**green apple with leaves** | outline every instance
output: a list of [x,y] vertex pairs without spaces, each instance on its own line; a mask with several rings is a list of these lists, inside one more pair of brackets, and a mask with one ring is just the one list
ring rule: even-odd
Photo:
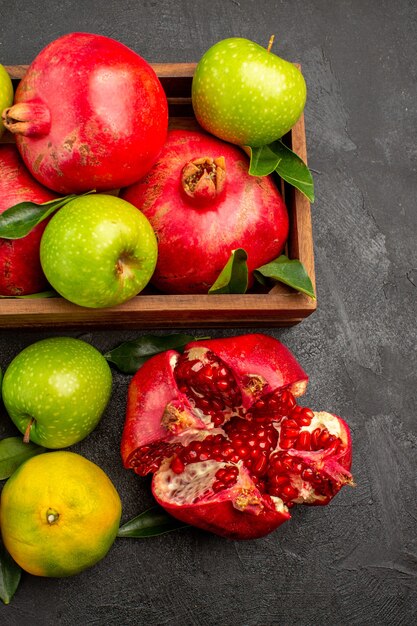
[[74,303],[84,307],[99,308],[117,305],[130,299],[142,291],[149,281],[154,271],[157,258],[157,242],[155,234],[150,223],[141,211],[128,202],[112,195],[100,194],[92,194],[76,198],[64,206],[52,217],[43,234],[40,247],[40,260],[45,275],[52,286],[61,296]]
[[292,128],[303,112],[306,100],[306,85],[303,75],[296,66],[272,53],[269,48],[265,48],[254,42],[243,38],[228,38],[213,45],[203,56],[197,65],[192,84],[192,102],[195,115],[201,126],[209,132],[224,140],[238,145],[256,147],[267,145],[280,138]]
[[0,64],[0,137],[4,131],[4,126],[1,118],[2,112],[13,104],[14,92],[12,82],[10,77],[4,66]]
[[25,436],[25,440],[49,448],[57,449],[73,445],[86,437],[98,424],[109,401],[112,387],[112,376],[110,368],[104,356],[93,346],[82,340],[69,337],[53,337],[38,341],[24,348],[9,364],[5,371],[2,386],[2,397],[7,412],[16,426]]

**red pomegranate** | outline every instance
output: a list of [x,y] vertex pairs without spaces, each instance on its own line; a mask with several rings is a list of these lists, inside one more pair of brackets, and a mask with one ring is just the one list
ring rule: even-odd
[[246,335],[189,343],[181,355],[172,350],[151,357],[133,377],[128,390],[127,414],[122,438],[121,451],[124,466],[143,476],[153,472],[152,489],[156,500],[173,516],[185,522],[229,538],[249,539],[265,536],[290,517],[289,509],[296,504],[327,504],[344,484],[351,484],[351,441],[348,426],[341,418],[326,412],[317,412],[297,404],[296,397],[303,394],[307,385],[307,376],[290,351],[275,338],[263,334]]
[[248,253],[248,269],[250,274],[256,268],[276,258],[282,250],[288,235],[288,214],[282,198],[270,177],[251,177],[248,172],[248,159],[240,149],[202,132],[182,130],[173,130],[168,133],[168,138],[155,165],[144,179],[122,191],[122,197],[136,206],[145,214],[153,226],[158,238],[158,260],[152,283],[159,289],[168,293],[207,293],[225,265],[233,249],[242,248]]
[[101,35],[82,33],[70,33],[55,40],[42,50],[32,63],[17,89],[15,96],[15,104],[3,112],[4,125],[15,135],[18,147],[27,166],[35,178],[48,187],[61,193],[77,193],[93,189],[100,191],[112,189],[131,184],[143,176],[153,164],[166,138],[168,114],[165,93],[154,71],[146,61],[122,43]]
[[[12,296],[33,294],[44,290],[48,284],[41,268],[39,256],[39,249],[41,237],[48,221],[48,219],[39,224],[27,235],[23,238],[14,240],[0,238],[0,295]],[[0,214],[15,204],[25,201],[41,203],[54,199],[56,195],[39,184],[29,173],[20,157],[14,144],[1,144],[0,149]]]

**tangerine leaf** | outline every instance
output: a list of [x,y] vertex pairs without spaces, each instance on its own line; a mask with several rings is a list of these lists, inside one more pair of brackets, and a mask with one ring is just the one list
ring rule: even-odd
[[105,359],[115,365],[122,373],[129,374],[135,374],[138,369],[151,357],[167,350],[174,349],[181,352],[187,343],[200,339],[207,339],[207,337],[196,338],[190,335],[180,334],[173,334],[165,336],[146,335],[133,340],[125,342],[121,344],[112,350],[104,354]]
[[245,294],[248,286],[248,278],[247,255],[246,250],[239,248],[232,251],[229,259],[213,285],[209,288],[208,294]]
[[[16,204],[5,211],[0,215],[0,237],[8,239],[19,239],[25,237],[36,226],[54,212],[63,206],[79,196],[75,194],[71,194],[63,197],[40,204],[33,202],[27,201]],[[88,195],[94,191],[90,191],[80,196]]]
[[9,478],[18,467],[24,462],[30,458],[44,452],[46,449],[31,442],[27,443],[24,443],[22,437],[8,437],[0,440],[0,481]]
[[175,519],[171,516],[162,508],[158,506],[154,506],[131,520],[120,527],[117,536],[120,537],[143,538],[158,536],[178,529],[187,527],[188,525]]
[[9,604],[20,583],[21,575],[21,569],[17,563],[15,562],[7,551],[2,542],[0,542],[0,598],[5,605]]
[[264,285],[264,277],[283,283],[307,295],[313,299],[316,298],[311,280],[303,264],[297,259],[291,260],[283,254],[276,259],[258,268],[254,272],[254,276]]
[[300,157],[283,143],[281,139],[265,146],[250,148],[250,159],[249,174],[256,176],[264,176],[276,171],[281,178],[303,193],[311,202],[314,202],[314,182],[311,172],[306,164]]

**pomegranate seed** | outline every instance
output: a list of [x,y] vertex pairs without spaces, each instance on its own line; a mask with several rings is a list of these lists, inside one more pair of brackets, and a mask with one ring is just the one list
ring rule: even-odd
[[172,461],[170,467],[175,474],[181,474],[184,470],[185,467],[183,462],[177,455]]
[[252,469],[253,473],[260,476],[261,475],[266,471],[268,463],[267,458],[264,456],[259,456],[257,460],[253,463]]
[[288,449],[292,448],[295,442],[295,439],[291,439],[283,438],[284,439],[280,439],[280,447],[284,449]]
[[293,419],[289,419],[287,418],[283,421],[282,426],[282,427],[289,428],[297,428],[298,430],[299,425],[297,421]]
[[289,500],[291,500],[297,497],[298,497],[299,493],[297,489],[296,489],[290,485],[283,487],[282,492],[283,496]]
[[230,446],[226,446],[228,447],[223,448],[222,452],[222,456],[226,459],[230,458],[233,454],[234,452],[234,448]]
[[280,404],[278,398],[272,396],[269,401],[268,404],[269,409],[272,411],[274,411],[278,409]]
[[273,484],[278,487],[278,486],[281,487],[289,483],[290,482],[290,478],[286,475],[282,474],[283,475],[274,475],[272,478]]
[[339,449],[342,443],[340,439],[339,438],[335,438],[337,439],[329,445],[327,446],[326,451],[327,453],[331,454],[335,454]]
[[220,411],[224,409],[224,403],[221,399],[217,398],[212,398],[211,402],[213,407],[215,410]]
[[220,426],[223,422],[224,421],[224,417],[223,414],[215,414],[212,418],[211,420],[212,424],[216,427]]
[[284,435],[284,437],[291,439],[296,439],[298,436],[300,431],[297,429],[283,428],[282,431]]
[[318,440],[320,436],[321,432],[321,430],[320,428],[316,428],[311,434],[311,448],[312,450],[316,450],[319,449],[319,445]]
[[311,468],[307,468],[302,471],[301,476],[302,479],[309,482],[314,478],[314,472]]
[[257,415],[253,417],[253,420],[258,423],[263,423],[267,422],[269,418],[268,417],[267,415]]
[[225,391],[229,390],[230,386],[228,381],[221,379],[223,380],[218,380],[216,383],[217,388],[221,391]]
[[296,446],[295,446],[297,450],[310,450],[310,444],[311,436],[309,431],[305,430],[301,431],[298,437],[296,442]]
[[215,480],[212,485],[212,488],[213,492],[217,493],[223,489],[224,489],[224,483],[218,480]]
[[321,433],[320,437],[318,439],[318,443],[320,447],[321,448],[322,448],[326,447],[326,445],[330,437],[330,434],[328,430],[326,429],[324,429]]

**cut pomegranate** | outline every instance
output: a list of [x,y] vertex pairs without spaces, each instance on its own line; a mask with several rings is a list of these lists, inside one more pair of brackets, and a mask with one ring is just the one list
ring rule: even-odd
[[121,448],[124,465],[141,475],[154,472],[152,487],[155,498],[166,510],[178,519],[224,536],[236,539],[256,538],[269,533],[290,517],[289,510],[295,504],[327,504],[344,484],[351,484],[351,441],[348,427],[341,418],[326,412],[316,412],[298,405],[296,399],[306,388],[307,376],[288,349],[274,338],[261,334],[250,334],[237,337],[189,343],[182,355],[171,350],[153,357],[134,376],[129,387],[127,413]]

